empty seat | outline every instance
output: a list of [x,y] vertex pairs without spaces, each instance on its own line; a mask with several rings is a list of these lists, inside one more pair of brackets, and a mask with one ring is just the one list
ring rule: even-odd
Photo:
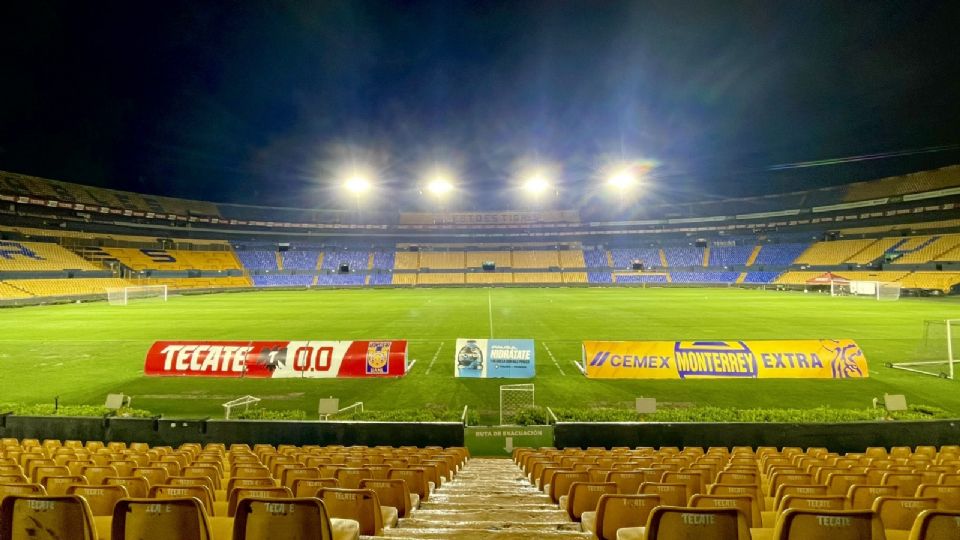
[[898,490],[896,486],[869,485],[870,484],[855,484],[850,486],[847,493],[848,509],[855,510],[867,510],[872,509],[874,501],[880,497],[895,497]]
[[960,511],[960,486],[952,485],[933,485],[923,484],[918,487],[916,494],[917,497],[936,497],[939,501],[938,508],[946,510]]
[[72,485],[67,488],[67,494],[79,496],[86,500],[89,506],[93,516],[108,516],[113,514],[115,503],[121,499],[128,497],[127,489],[123,486],[117,485]]
[[120,485],[125,487],[130,498],[146,498],[148,494],[149,484],[145,478],[129,476],[127,477],[108,477],[104,478],[104,485]]
[[65,476],[48,476],[44,478],[41,483],[44,487],[48,495],[55,496],[66,495],[68,486],[76,484],[87,484],[86,478],[79,475],[67,475]]
[[266,499],[247,498],[240,501],[234,523],[233,540],[267,540],[278,538],[332,540],[334,536],[331,521],[322,502],[315,498],[297,498],[281,501]]
[[415,494],[411,494],[404,480],[400,479],[365,479],[360,482],[360,489],[370,489],[377,493],[380,503],[384,506],[393,507],[397,509],[398,518],[402,518],[409,517],[412,512],[419,506],[419,497]]
[[211,530],[206,513],[201,502],[196,498],[166,499],[161,503],[154,499],[120,499],[114,509],[111,534],[111,540],[166,540],[172,538],[180,540],[211,540]]
[[574,482],[569,489],[567,495],[561,497],[560,507],[566,511],[568,515],[573,521],[577,522],[581,521],[582,514],[587,511],[595,511],[600,497],[606,494],[617,494],[617,485],[612,482]]
[[869,511],[856,510],[836,511],[822,511],[791,509],[780,514],[774,529],[773,540],[886,540],[882,523],[876,513]]
[[697,494],[692,496],[689,503],[691,507],[700,508],[735,508],[743,512],[750,519],[750,527],[757,528],[762,527],[761,510],[759,505],[751,495],[711,495]]
[[595,511],[584,512],[581,516],[581,527],[584,531],[593,533],[600,540],[615,540],[619,529],[633,529],[642,530],[646,523],[650,513],[655,507],[660,506],[660,497],[656,495],[622,494],[604,494],[599,499]]
[[373,490],[365,489],[321,488],[318,493],[318,498],[323,500],[329,515],[336,518],[354,520],[360,524],[360,535],[378,536],[382,534],[385,524],[396,524],[396,509],[389,507],[381,507],[377,494]]
[[646,540],[684,540],[688,539],[707,540],[751,540],[751,535],[747,518],[744,514],[735,509],[693,508],[682,507],[660,506],[652,510],[648,519],[645,534]]
[[236,487],[231,490],[228,496],[226,517],[234,517],[238,501],[244,498],[279,499],[293,498],[293,494],[289,488],[278,486],[270,487],[254,487],[248,488],[240,487]]
[[[68,495],[60,496],[36,496],[8,495],[0,504],[0,538],[5,540],[41,538],[88,540],[98,540],[90,509],[82,497]],[[43,537],[37,536],[38,528],[44,532]]]
[[3,500],[5,497],[13,495],[22,495],[26,496],[31,495],[46,495],[45,489],[41,484],[21,483],[8,483],[6,484],[0,484],[0,500]]
[[681,507],[686,505],[688,498],[686,491],[687,487],[685,484],[675,483],[644,482],[640,487],[639,494],[653,494],[659,496],[663,505]]
[[886,530],[893,530],[906,531],[911,529],[915,520],[919,513],[925,510],[932,510],[937,508],[938,500],[934,498],[896,497],[879,497],[874,501],[873,510],[879,517]]
[[298,478],[293,480],[292,490],[296,498],[310,497],[314,497],[319,489],[323,487],[339,487],[338,481],[334,478]]
[[208,486],[202,485],[182,485],[158,484],[150,487],[148,497],[154,499],[172,499],[193,497],[201,501],[209,516],[215,516],[213,495]]
[[930,540],[953,539],[960,538],[960,511],[942,510],[925,510],[918,515],[909,534],[909,540]]

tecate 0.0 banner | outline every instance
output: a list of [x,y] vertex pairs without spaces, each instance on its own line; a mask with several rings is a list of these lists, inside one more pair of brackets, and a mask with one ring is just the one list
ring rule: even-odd
[[624,379],[783,378],[816,378],[839,379],[868,377],[868,366],[863,351],[852,339],[833,340],[708,341],[583,341],[583,359],[587,378]]
[[407,350],[407,342],[402,340],[384,340],[380,341],[158,341],[148,350],[144,370],[146,375],[161,376],[292,378],[381,377],[396,377],[405,375]]
[[478,378],[531,378],[535,376],[535,354],[534,341],[529,339],[458,339],[456,343],[455,364],[454,371],[455,377]]

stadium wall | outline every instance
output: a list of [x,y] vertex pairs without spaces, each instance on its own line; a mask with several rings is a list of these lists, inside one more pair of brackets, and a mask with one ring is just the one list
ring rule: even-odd
[[354,422],[340,421],[318,422],[231,420],[105,418],[42,416],[22,416],[7,414],[0,416],[0,437],[96,441],[144,442],[153,445],[178,445],[189,442],[205,443],[214,442],[227,444],[238,443],[255,444],[260,443],[306,445],[339,445],[444,446],[462,446],[464,442],[463,423]]
[[875,446],[882,447],[955,444],[960,438],[960,421],[891,421],[887,422],[862,422],[827,424],[743,423],[558,423],[554,429],[556,447],[657,447],[670,446],[685,447],[736,446],[741,445],[787,447],[824,447],[836,452],[862,452],[864,448]]

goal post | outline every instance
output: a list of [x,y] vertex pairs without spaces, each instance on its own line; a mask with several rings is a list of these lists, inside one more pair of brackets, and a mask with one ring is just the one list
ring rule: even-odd
[[928,320],[924,321],[923,333],[912,359],[907,362],[891,363],[890,367],[918,373],[954,379],[955,373],[954,366],[960,355],[960,319],[949,319],[945,320]]
[[500,385],[500,425],[510,425],[515,423],[516,415],[521,410],[535,406],[535,388],[533,384]]
[[853,296],[872,297],[879,301],[885,301],[898,300],[900,297],[900,284],[892,282],[868,281],[847,281],[831,280],[830,287],[831,296]]
[[145,285],[143,286],[134,286],[111,288],[106,288],[108,304],[113,305],[126,305],[132,301],[147,300],[167,301],[168,297],[168,290],[167,285]]

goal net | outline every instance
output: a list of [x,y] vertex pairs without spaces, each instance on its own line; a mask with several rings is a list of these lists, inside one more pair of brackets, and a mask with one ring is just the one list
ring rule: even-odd
[[877,300],[884,301],[898,300],[900,297],[900,284],[896,283],[873,281],[831,281],[831,296],[856,296],[871,297]]
[[960,355],[960,319],[950,319],[946,320],[925,320],[923,334],[911,361],[889,364],[894,368],[952,379],[954,378],[954,366]]
[[525,409],[535,406],[534,395],[534,384],[517,384],[513,385],[500,385],[500,425],[510,425],[516,423],[516,414]]
[[131,302],[145,300],[167,301],[168,295],[167,285],[148,285],[144,286],[132,286],[120,288],[107,288],[107,298],[110,305],[126,305]]

